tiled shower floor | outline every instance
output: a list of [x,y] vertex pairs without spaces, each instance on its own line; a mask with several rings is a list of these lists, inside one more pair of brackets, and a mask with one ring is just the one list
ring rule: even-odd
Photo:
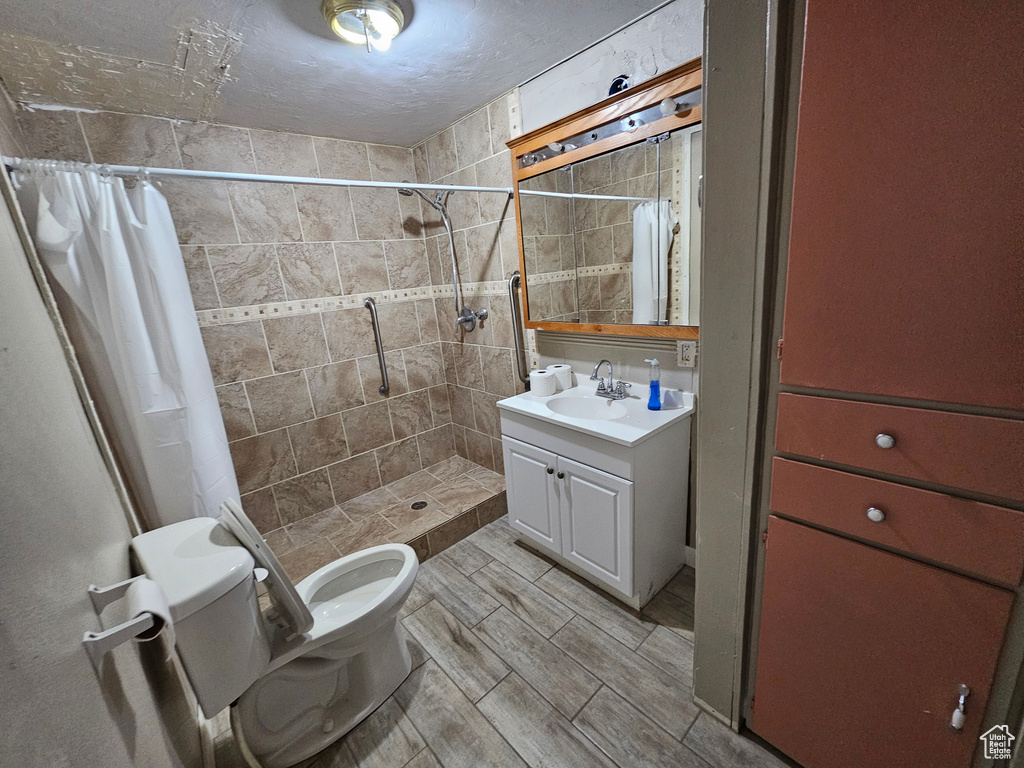
[[[395,694],[354,730],[319,755],[301,764],[305,768],[526,768],[784,768],[785,764],[754,742],[736,734],[692,704],[693,571],[686,567],[638,614],[560,568],[516,544],[516,534],[501,517],[421,565],[416,583],[402,613],[415,669]],[[229,731],[224,730],[217,738],[218,768],[243,768]],[[226,717],[217,720],[225,730]]]
[[409,543],[424,560],[505,513],[504,476],[461,457],[453,457],[344,503],[267,534],[266,540],[292,580],[296,582],[328,563],[346,554],[387,542]]

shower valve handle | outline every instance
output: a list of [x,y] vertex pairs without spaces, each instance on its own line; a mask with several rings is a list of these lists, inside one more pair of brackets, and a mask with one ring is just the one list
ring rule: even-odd
[[461,311],[459,316],[455,321],[455,331],[458,332],[459,328],[465,326],[466,331],[474,331],[477,321],[485,320],[488,316],[488,310],[485,308],[475,311],[468,306],[464,306]]

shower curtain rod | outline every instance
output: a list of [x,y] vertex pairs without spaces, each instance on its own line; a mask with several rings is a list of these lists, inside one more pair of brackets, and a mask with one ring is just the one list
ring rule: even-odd
[[115,175],[192,178],[196,179],[324,186],[361,187],[395,189],[412,189],[500,193],[511,196],[514,191],[510,188],[399,182],[388,182],[241,173],[104,164],[96,164],[50,160],[36,160],[3,156],[3,163],[11,170],[20,170],[24,162],[54,163],[54,170],[94,170]]
[[[87,163],[2,156],[2,160],[10,172],[20,170],[23,163],[52,163],[54,170],[96,170],[114,175],[191,178],[195,179],[306,185],[316,186],[380,188],[389,189],[415,189],[436,191],[501,193],[513,198],[514,192],[511,187],[493,187],[403,182],[389,182],[223,172],[166,168]],[[575,198],[628,201],[647,200],[651,198],[577,194]],[[520,189],[520,193],[538,196],[574,197],[570,194]]]

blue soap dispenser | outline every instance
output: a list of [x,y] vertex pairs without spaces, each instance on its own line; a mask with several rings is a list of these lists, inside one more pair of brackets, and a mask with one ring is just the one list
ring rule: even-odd
[[651,365],[650,378],[650,393],[648,405],[648,409],[656,411],[661,410],[660,389],[660,365],[657,358],[644,360]]

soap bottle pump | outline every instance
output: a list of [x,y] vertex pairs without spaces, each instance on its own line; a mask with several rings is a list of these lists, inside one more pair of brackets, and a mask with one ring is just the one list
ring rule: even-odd
[[644,360],[651,365],[650,378],[650,393],[648,405],[648,409],[656,411],[661,410],[660,389],[660,365],[657,358]]

